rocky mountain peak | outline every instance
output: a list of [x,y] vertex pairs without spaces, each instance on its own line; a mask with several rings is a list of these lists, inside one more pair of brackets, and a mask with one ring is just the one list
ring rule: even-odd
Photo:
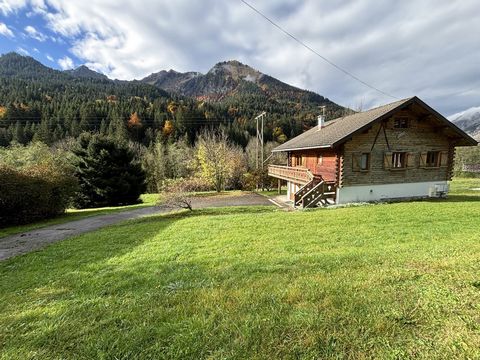
[[107,80],[108,78],[106,75],[102,74],[91,69],[85,65],[82,65],[74,69],[64,71],[74,77],[88,78],[101,79]]
[[236,60],[226,61],[217,63],[207,74],[214,75],[223,75],[231,78],[236,81],[242,80],[249,81],[257,83],[263,75],[262,73],[256,70],[251,67],[240,62]]

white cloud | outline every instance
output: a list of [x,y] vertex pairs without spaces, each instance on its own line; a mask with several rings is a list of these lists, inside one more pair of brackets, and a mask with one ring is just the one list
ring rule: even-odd
[[51,62],[55,62],[54,58],[50,55],[48,54],[47,53],[46,58]]
[[74,68],[74,64],[72,59],[70,57],[66,56],[57,60],[58,65],[60,66],[62,70],[66,70]]
[[33,13],[43,13],[46,9],[45,0],[0,0],[0,13],[6,16],[16,12],[21,9],[28,5],[31,6]]
[[41,32],[36,29],[32,26],[29,25],[24,28],[24,29],[26,33],[28,36],[41,42],[43,42],[47,40],[49,38]]
[[4,23],[0,23],[0,35],[1,35],[12,38],[14,37],[14,35],[11,29]]
[[6,16],[15,11],[25,6],[27,2],[28,1],[20,0],[4,0],[0,1],[0,12],[4,15]]
[[[368,88],[333,68],[279,31],[239,1],[145,0],[140,7],[135,0],[97,0],[93,2],[58,0],[46,0],[48,7],[40,0],[29,1],[29,9],[44,17],[49,29],[71,43],[71,52],[82,61],[113,78],[127,79],[140,78],[152,72],[173,68],[180,71],[206,71],[219,60],[237,59],[281,80],[303,88],[308,88],[342,104],[353,107],[361,103],[366,108],[393,100]],[[387,0],[379,2],[373,0],[345,1],[290,0],[268,1],[251,1],[255,6],[323,55],[367,82],[399,97],[418,95],[445,114],[453,113],[479,104],[479,91],[464,91],[473,87],[480,88],[480,54],[478,50],[478,0],[464,0],[460,2],[440,2],[433,0],[414,2]],[[27,2],[18,0],[0,0],[0,11],[15,11]]]
[[26,56],[30,56],[30,52],[24,48],[20,47],[17,47],[16,51],[20,54]]

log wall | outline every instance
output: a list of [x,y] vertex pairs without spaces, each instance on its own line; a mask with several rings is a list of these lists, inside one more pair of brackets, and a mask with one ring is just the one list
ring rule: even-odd
[[[335,151],[331,149],[324,150],[320,149],[313,150],[293,151],[291,154],[291,166],[302,166],[308,168],[312,173],[316,175],[320,175],[327,181],[337,181],[337,164],[338,160],[337,155]],[[299,164],[296,158],[298,156],[302,157],[302,159]],[[321,156],[321,162],[319,162],[319,156]]]
[[[378,123],[364,133],[355,135],[351,140],[345,143],[339,155],[341,165],[339,182],[341,186],[405,183],[434,181],[451,180],[453,166],[454,148],[441,128],[437,127],[426,118],[419,118],[408,110],[404,110],[382,123]],[[388,165],[388,158],[390,152],[407,152],[407,167],[403,169],[390,169]],[[426,151],[440,151],[442,159],[437,168],[425,168],[424,161]],[[370,153],[370,168],[366,171],[361,171],[358,167],[358,157],[362,153]],[[394,128],[394,118],[400,116],[407,116],[409,120],[409,128],[399,129]]]

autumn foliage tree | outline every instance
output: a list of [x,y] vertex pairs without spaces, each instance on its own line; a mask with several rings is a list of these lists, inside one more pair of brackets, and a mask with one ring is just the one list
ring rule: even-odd
[[198,136],[196,147],[196,155],[199,167],[199,175],[204,179],[212,184],[217,192],[225,190],[227,184],[245,167],[245,161],[242,150],[238,147],[230,143],[227,136],[224,131],[205,130]]
[[132,113],[127,123],[128,128],[132,129],[136,128],[140,128],[142,127],[142,123],[140,117],[139,117],[137,112],[133,112],[135,113]]
[[162,130],[163,135],[167,137],[171,135],[172,134],[174,130],[174,126],[171,120],[166,120]]
[[139,141],[142,137],[142,129],[143,125],[141,120],[137,112],[133,112],[127,122],[127,127],[131,134],[133,138],[137,141]]

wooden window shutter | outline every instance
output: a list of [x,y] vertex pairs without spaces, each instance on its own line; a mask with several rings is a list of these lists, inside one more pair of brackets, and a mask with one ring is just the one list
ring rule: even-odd
[[420,167],[426,167],[427,165],[427,152],[421,152],[420,155]]
[[449,162],[449,155],[448,151],[441,151],[439,155],[440,155],[440,159],[439,161],[440,167],[447,167]]
[[407,156],[406,162],[407,160],[407,164],[406,164],[408,168],[415,168],[415,153],[409,152],[405,155]]
[[353,153],[352,156],[352,170],[355,171],[360,171],[360,161],[361,153]]
[[391,169],[392,165],[392,152],[385,152],[384,155],[384,168],[387,169]]

